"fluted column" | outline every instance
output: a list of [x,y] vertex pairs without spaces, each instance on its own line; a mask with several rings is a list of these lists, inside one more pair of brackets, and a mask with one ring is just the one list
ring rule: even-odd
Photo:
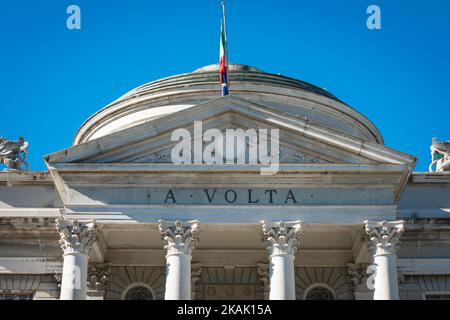
[[262,221],[262,225],[263,239],[269,252],[270,270],[269,268],[270,286],[269,300],[295,300],[295,274],[294,263],[296,246],[302,226],[300,221],[290,222],[277,222],[277,223]]
[[77,221],[70,222],[62,219],[56,219],[56,226],[61,238],[59,242],[64,253],[63,273],[62,275],[60,300],[86,300],[87,273],[89,255],[89,251],[96,238],[96,229],[94,223],[83,224]]
[[374,285],[374,300],[399,300],[397,266],[397,250],[400,243],[399,239],[404,231],[404,222],[400,221],[386,222],[388,221],[376,222],[365,221],[365,230],[369,238],[368,245],[373,257],[373,265],[375,266]]
[[166,283],[165,300],[191,300],[191,265],[192,251],[197,241],[198,225],[198,221],[182,222],[178,221],[174,222],[160,221],[159,227],[163,240],[167,242],[164,248],[167,250],[166,261],[167,270],[166,275]]

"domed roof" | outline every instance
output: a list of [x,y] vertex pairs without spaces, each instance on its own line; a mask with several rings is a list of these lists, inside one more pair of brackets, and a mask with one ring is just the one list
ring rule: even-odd
[[[263,71],[254,67],[242,64],[230,64],[228,68],[230,72],[239,71],[256,72],[260,73],[264,73]],[[194,71],[194,73],[201,72],[216,72],[216,74],[219,70],[219,64],[210,64],[212,65],[205,66],[198,69]]]
[[[323,89],[303,81],[288,77],[277,74],[270,74],[251,66],[240,64],[229,64],[230,79],[234,81],[241,81],[252,80],[256,77],[251,77],[251,73],[257,73],[258,79],[261,80],[261,76],[267,75],[263,78],[267,81],[271,80],[274,85],[284,85],[294,87],[296,87],[314,92],[328,97],[333,99],[338,100],[335,96],[331,94],[327,91]],[[212,73],[216,79],[219,71],[219,64],[213,64],[198,69],[193,72],[196,73]]]
[[[298,116],[304,117],[361,139],[378,143],[384,143],[381,135],[375,126],[361,114],[342,102],[329,92],[306,82],[281,75],[271,74],[250,66],[239,64],[229,65],[231,86],[230,94]],[[91,116],[79,129],[74,140],[74,145],[98,138],[145,122],[154,120],[159,118],[199,104],[220,97],[220,90],[218,70],[220,65],[215,64],[200,68],[191,73],[182,74],[150,82],[132,90]]]

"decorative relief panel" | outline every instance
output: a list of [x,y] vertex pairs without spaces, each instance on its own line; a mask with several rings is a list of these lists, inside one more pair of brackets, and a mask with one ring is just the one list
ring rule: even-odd
[[311,156],[296,150],[280,147],[280,163],[307,163],[314,164],[327,163],[327,161]]
[[191,266],[191,299],[194,300],[196,299],[197,289],[198,283],[199,283],[202,270],[202,265],[199,263],[192,263]]
[[[306,163],[315,164],[328,163],[328,161],[307,154],[297,150],[291,149],[280,145],[279,156],[279,163]],[[142,155],[131,161],[132,162],[138,162],[161,163],[172,163],[171,156],[172,148],[161,150],[146,155]],[[249,146],[246,142],[246,161],[249,162],[248,154]],[[207,143],[203,143],[203,148],[209,144]],[[193,152],[191,157],[193,160]]]
[[264,300],[264,293],[263,284],[258,274],[258,267],[253,267],[224,266],[220,267],[202,267],[202,271],[196,289],[196,300],[255,300],[253,299]]
[[348,264],[348,273],[351,279],[353,287],[354,290],[358,290],[360,286],[366,286],[366,284],[368,276],[367,270],[369,266],[369,264]]
[[207,300],[223,300],[221,299],[238,300],[255,299],[255,286],[249,285],[205,285],[204,290],[204,299]]
[[88,271],[87,288],[89,290],[95,291],[102,292],[106,291],[108,287],[110,279],[111,269],[108,264],[93,264],[95,263],[89,265]]

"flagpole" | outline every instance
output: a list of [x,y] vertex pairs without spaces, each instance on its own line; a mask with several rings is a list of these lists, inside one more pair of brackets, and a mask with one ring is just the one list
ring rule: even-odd
[[[226,64],[228,67],[228,39],[226,23],[226,12],[225,1],[222,1],[223,16],[225,37],[226,37],[227,49],[226,47],[225,58]],[[229,85],[229,80],[227,77],[227,85]]]

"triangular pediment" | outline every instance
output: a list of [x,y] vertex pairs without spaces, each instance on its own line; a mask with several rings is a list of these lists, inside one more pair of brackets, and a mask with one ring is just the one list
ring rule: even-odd
[[376,143],[367,141],[347,135],[332,128],[287,114],[273,108],[231,96],[210,101],[112,134],[87,142],[47,156],[46,160],[49,164],[68,163],[172,163],[171,152],[177,142],[171,141],[171,136],[174,130],[182,128],[189,130],[194,137],[194,121],[202,121],[203,131],[214,128],[225,133],[225,129],[256,129],[279,130],[280,163],[343,164],[397,164],[413,166],[415,159],[410,156]]

